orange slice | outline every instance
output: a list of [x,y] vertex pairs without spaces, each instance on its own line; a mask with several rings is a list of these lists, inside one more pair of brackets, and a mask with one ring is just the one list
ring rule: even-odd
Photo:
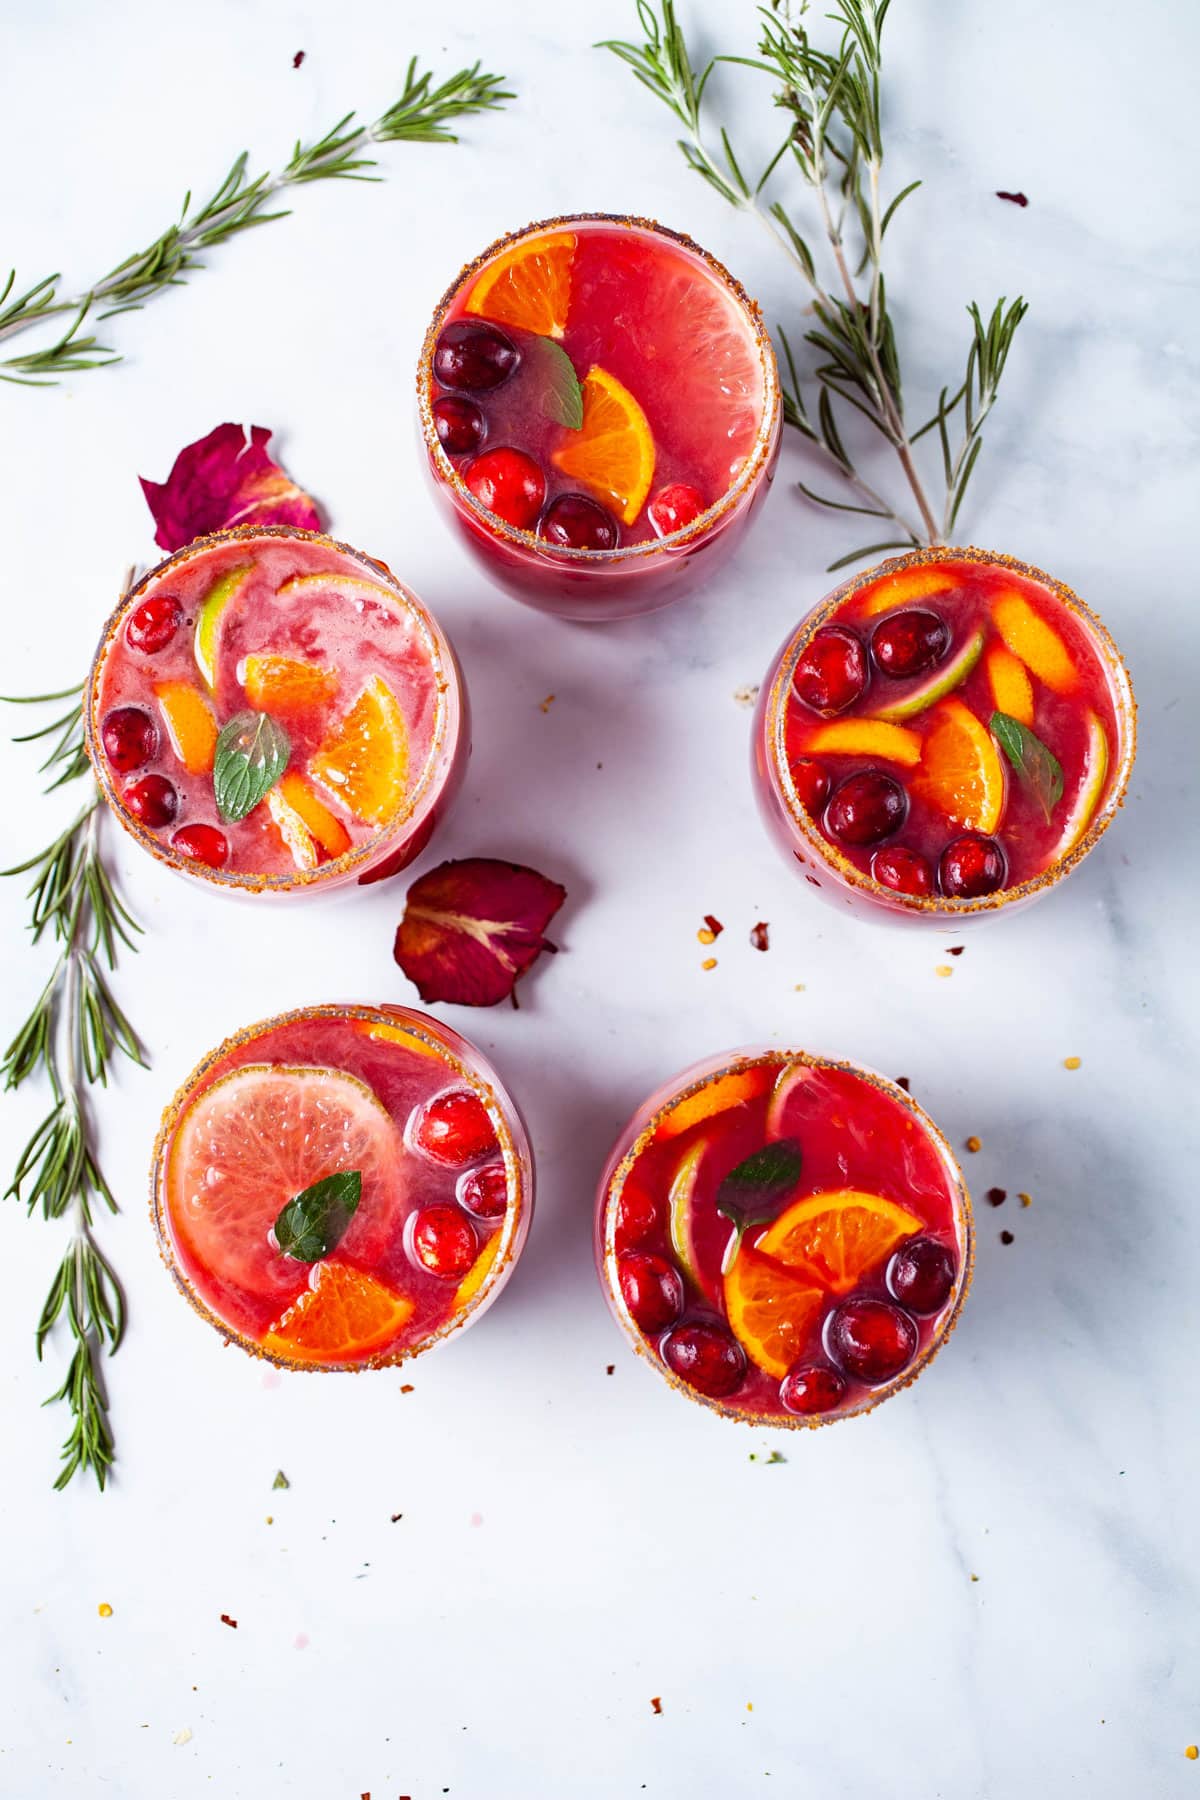
[[573,232],[547,234],[519,244],[494,259],[478,276],[466,303],[465,311],[557,339],[563,338],[570,300],[571,270],[576,243]]
[[1072,691],[1077,684],[1077,672],[1063,639],[1040,615],[1023,596],[1014,590],[1005,590],[993,603],[992,616],[1007,648],[1053,691],[1062,694]]
[[269,712],[305,710],[320,706],[335,697],[338,684],[336,672],[319,665],[278,655],[252,655],[246,657],[243,672],[243,685],[248,700],[255,709]]
[[302,872],[310,872],[319,866],[320,859],[316,842],[299,814],[288,803],[276,787],[267,796],[268,812],[294,862],[296,868]]
[[213,710],[202,690],[185,681],[170,681],[156,684],[154,690],[174,753],[188,773],[203,774],[212,771],[218,730]]
[[428,1057],[440,1062],[441,1058],[437,1050],[414,1033],[400,1027],[365,1021],[359,1024],[358,1029],[372,1040],[396,1044],[414,1053]]
[[922,1220],[901,1206],[876,1195],[851,1189],[821,1193],[792,1204],[753,1246],[761,1256],[772,1258],[839,1295],[850,1291],[866,1273],[880,1264],[902,1240],[921,1230]]
[[952,592],[961,585],[956,572],[945,565],[921,565],[886,576],[862,589],[856,597],[856,602],[864,616],[874,616],[900,605]]
[[698,1123],[738,1105],[745,1104],[766,1093],[773,1081],[774,1071],[762,1064],[745,1069],[733,1070],[717,1078],[683,1099],[664,1115],[657,1128],[656,1136],[660,1141],[674,1138]]
[[454,1309],[459,1310],[466,1306],[476,1295],[486,1279],[496,1258],[500,1246],[501,1230],[497,1229],[481,1250],[471,1268],[459,1284],[454,1297]]
[[1004,804],[1005,780],[1000,754],[988,730],[962,700],[952,696],[941,701],[933,713],[931,725],[925,737],[920,767],[912,781],[912,791],[940,811],[951,821],[986,835],[996,831]]
[[756,1366],[778,1379],[786,1375],[801,1356],[813,1326],[827,1298],[827,1293],[810,1278],[792,1271],[779,1262],[743,1244],[724,1277],[725,1310],[730,1328]]
[[832,721],[818,727],[810,734],[806,748],[816,754],[840,754],[872,756],[914,768],[921,761],[922,739],[918,732],[899,725],[872,718],[855,718]]
[[653,479],[655,463],[655,442],[645,415],[635,398],[614,376],[595,365],[583,380],[583,422],[580,431],[571,433],[568,442],[551,456],[555,466],[596,493],[601,499],[614,506],[625,524],[633,524],[643,507]]
[[405,794],[408,770],[408,736],[403,714],[394,693],[381,678],[375,677],[361,693],[326,744],[318,751],[309,765],[310,773],[357,817],[375,824],[382,824],[397,810]]
[[414,1312],[415,1303],[411,1298],[394,1292],[369,1274],[343,1263],[331,1261],[314,1264],[310,1285],[265,1335],[263,1346],[268,1352],[298,1361],[325,1362],[366,1356],[389,1346]]
[[299,818],[320,847],[329,857],[334,858],[344,854],[351,846],[351,838],[344,826],[327,808],[304,779],[294,771],[288,771],[281,779],[275,791]]
[[1001,642],[990,646],[986,654],[985,663],[994,708],[1014,718],[1027,727],[1032,727],[1034,715],[1034,699],[1032,687],[1025,664]]

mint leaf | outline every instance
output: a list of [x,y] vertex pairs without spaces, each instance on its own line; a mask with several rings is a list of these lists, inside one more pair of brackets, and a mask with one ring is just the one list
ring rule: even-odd
[[989,727],[1019,778],[1031,789],[1042,808],[1046,821],[1050,822],[1054,808],[1062,797],[1064,784],[1062,767],[1048,747],[1026,726],[1012,716],[996,711],[991,716]]
[[280,1251],[296,1260],[308,1263],[316,1262],[331,1254],[343,1238],[361,1198],[362,1178],[360,1171],[339,1171],[314,1183],[293,1198],[280,1212],[274,1224],[274,1235]]
[[290,738],[283,726],[266,714],[247,711],[232,718],[219,733],[215,750],[213,777],[214,796],[218,811],[228,822],[237,822],[246,817],[284,773],[291,753]]
[[731,1171],[720,1184],[715,1203],[717,1210],[734,1224],[740,1234],[754,1224],[762,1223],[774,1216],[783,1197],[798,1181],[802,1166],[802,1147],[797,1139],[781,1139],[753,1153]]
[[583,399],[581,386],[570,358],[562,347],[551,338],[535,337],[526,342],[523,353],[526,361],[531,363],[541,387],[539,403],[541,411],[553,421],[574,430],[581,429],[583,421]]

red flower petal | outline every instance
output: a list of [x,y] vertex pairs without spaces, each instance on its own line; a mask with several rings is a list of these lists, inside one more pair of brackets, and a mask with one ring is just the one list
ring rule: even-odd
[[494,859],[475,858],[447,862],[420,878],[408,891],[405,913],[395,936],[394,958],[427,1003],[440,1001],[477,1006],[494,1005],[513,994],[515,983],[544,950],[554,950],[541,934],[566,898],[566,889],[530,868]]
[[320,530],[320,520],[314,503],[266,453],[272,434],[268,428],[252,426],[248,442],[243,425],[227,422],[179,452],[166,483],[158,484],[142,478],[141,485],[156,524],[155,543],[168,552],[179,549],[200,535],[242,524],[281,524]]

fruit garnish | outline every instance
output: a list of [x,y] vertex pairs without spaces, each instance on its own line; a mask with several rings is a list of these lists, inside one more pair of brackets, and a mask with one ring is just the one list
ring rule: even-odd
[[624,523],[633,525],[643,507],[653,478],[655,463],[655,445],[646,415],[632,394],[613,376],[597,365],[592,367],[583,381],[583,421],[580,430],[551,457],[556,467],[614,506]]
[[398,1045],[412,1052],[440,1062],[441,1058],[438,1051],[415,1033],[401,1027],[370,1021],[359,1021],[356,1028],[370,1039]]
[[521,361],[521,354],[511,339],[493,326],[460,318],[445,326],[438,338],[433,357],[433,373],[443,386],[470,391],[490,391],[502,384],[515,372]]
[[320,521],[312,498],[297,487],[266,452],[272,433],[268,428],[252,426],[248,439],[243,425],[226,422],[179,452],[165,484],[158,484],[142,479],[140,484],[156,524],[155,542],[168,552],[178,550],[200,535],[241,524],[277,524],[319,531]]
[[150,773],[127,785],[122,791],[123,803],[132,816],[151,829],[158,829],[170,823],[176,816],[178,809],[178,795],[170,781],[158,774]]
[[988,726],[1022,783],[1030,789],[1039,803],[1048,824],[1063,792],[1063,770],[1057,758],[1034,732],[1015,718],[997,710],[992,714]]
[[218,732],[215,716],[206,696],[196,687],[185,681],[170,681],[156,684],[154,690],[173,751],[186,770],[193,774],[203,774],[213,769]]
[[281,583],[277,591],[278,597],[292,601],[303,601],[322,591],[353,598],[380,602],[395,613],[401,602],[395,591],[382,584],[363,577],[346,576],[338,572],[302,574],[290,577]]
[[1024,725],[1031,727],[1034,719],[1034,697],[1031,683],[1024,663],[1002,643],[994,643],[986,650],[985,665],[994,708],[1014,718]]
[[891,777],[877,770],[869,769],[848,776],[836,788],[829,802],[825,816],[826,827],[830,833],[846,844],[861,847],[878,843],[901,828],[907,815],[908,801],[904,789]]
[[368,1273],[340,1262],[321,1262],[314,1266],[310,1285],[264,1337],[261,1344],[268,1353],[293,1361],[329,1362],[352,1358],[358,1359],[388,1348],[416,1309],[413,1300],[390,1289]]
[[126,639],[130,646],[148,655],[156,654],[170,643],[183,620],[183,612],[177,600],[168,595],[158,595],[146,600],[133,610],[127,621],[125,629]]
[[481,1168],[468,1170],[457,1182],[456,1196],[460,1204],[475,1217],[491,1220],[501,1219],[507,1211],[509,1196],[508,1174],[503,1161],[494,1161]]
[[546,510],[539,524],[539,535],[548,542],[559,546],[589,550],[607,550],[616,547],[618,540],[618,527],[611,514],[597,502],[582,495],[566,494],[555,499]]
[[843,626],[831,625],[817,630],[797,660],[793,680],[795,692],[804,705],[823,715],[832,715],[843,711],[857,700],[865,689],[868,673],[866,650],[857,634]]
[[408,735],[403,712],[391,688],[378,675],[367,685],[321,749],[313,756],[308,769],[356,818],[381,825],[397,811],[406,791],[408,771]]
[[1004,592],[993,601],[992,616],[1006,646],[1016,656],[1041,680],[1056,693],[1065,694],[1077,687],[1078,674],[1064,641],[1021,594],[1014,590]]
[[794,1370],[781,1382],[780,1399],[786,1411],[798,1416],[808,1416],[826,1413],[834,1409],[845,1396],[846,1382],[834,1369],[818,1365]]
[[413,1125],[411,1134],[414,1146],[432,1160],[445,1166],[460,1167],[486,1156],[497,1147],[497,1135],[491,1115],[479,1095],[467,1088],[457,1088],[433,1097],[421,1109]]
[[872,859],[871,876],[882,885],[894,891],[920,896],[930,895],[933,890],[933,872],[927,857],[903,845],[891,845],[878,850]]
[[249,566],[242,566],[227,571],[217,579],[207,593],[198,610],[193,635],[193,653],[198,669],[211,691],[216,687],[216,660],[217,642],[221,625],[230,604],[242,587],[251,570]]
[[921,1219],[903,1207],[880,1196],[853,1189],[820,1193],[793,1203],[756,1241],[753,1249],[838,1295],[850,1292],[869,1271],[881,1264],[898,1244],[921,1229]]
[[501,1232],[497,1230],[490,1236],[479,1253],[469,1271],[460,1283],[454,1297],[453,1306],[455,1311],[461,1310],[472,1300],[482,1287],[495,1261],[501,1242]]
[[517,981],[550,946],[543,932],[566,898],[566,889],[531,868],[485,857],[446,862],[420,878],[408,891],[405,910],[394,941],[394,958],[425,1000],[481,1006],[493,1005],[512,996]]
[[466,311],[556,339],[563,338],[570,302],[571,268],[577,241],[573,232],[547,234],[529,242],[519,244],[495,258],[479,275],[466,302]]
[[158,729],[149,715],[140,708],[127,706],[115,709],[106,715],[101,726],[101,742],[108,761],[118,773],[130,773],[150,760],[157,751],[159,739]]
[[800,803],[809,814],[815,816],[821,811],[829,795],[831,783],[829,773],[822,763],[809,756],[793,757],[789,764],[791,779]]
[[746,1356],[740,1345],[719,1325],[704,1322],[679,1326],[669,1334],[662,1346],[663,1360],[673,1372],[701,1393],[714,1398],[726,1397],[740,1386],[746,1375]]
[[333,698],[337,692],[338,678],[335,671],[317,664],[274,654],[251,654],[245,658],[242,675],[246,698],[256,710],[272,712],[303,711],[319,707]]
[[471,1268],[478,1250],[478,1242],[474,1227],[460,1208],[447,1202],[425,1206],[416,1213],[410,1227],[411,1252],[415,1261],[427,1271],[442,1278],[460,1280]]
[[971,830],[986,834],[994,832],[1000,820],[1005,794],[1005,777],[997,748],[987,728],[962,701],[952,696],[940,701],[925,737],[920,767],[912,779],[912,792],[942,813],[946,818]]
[[827,1328],[828,1351],[841,1368],[859,1380],[872,1383],[882,1382],[900,1372],[912,1359],[918,1345],[918,1331],[914,1321],[898,1307],[885,1301],[865,1297],[847,1300],[831,1315]]
[[743,1244],[724,1275],[725,1309],[730,1328],[756,1367],[781,1380],[802,1355],[810,1331],[827,1300],[826,1291],[807,1277]]
[[939,884],[943,893],[950,898],[980,898],[997,891],[1004,883],[1007,870],[1006,858],[1000,844],[993,838],[974,833],[967,833],[956,838],[945,848],[939,860]]
[[171,840],[171,847],[189,861],[215,868],[222,867],[228,859],[229,847],[226,835],[214,826],[202,823],[197,823],[182,828],[174,834]]
[[950,1251],[935,1239],[927,1237],[915,1237],[895,1252],[888,1266],[886,1278],[889,1291],[898,1302],[919,1314],[931,1314],[939,1310],[949,1298],[954,1285],[955,1263]]
[[656,1138],[661,1141],[677,1137],[695,1125],[737,1106],[749,1103],[767,1092],[774,1078],[773,1070],[766,1065],[758,1064],[746,1068],[730,1070],[681,1099],[664,1114],[657,1127]]
[[906,678],[922,673],[939,663],[949,647],[951,634],[947,622],[938,614],[925,608],[911,608],[892,613],[875,628],[871,640],[872,657],[880,671],[892,679]]
[[538,463],[527,454],[509,446],[501,446],[484,452],[467,467],[464,478],[467,487],[482,505],[507,524],[519,529],[528,529],[534,525],[543,505],[546,489],[545,477]]
[[705,1294],[707,1290],[702,1280],[693,1236],[694,1202],[699,1170],[708,1149],[708,1139],[700,1138],[686,1150],[672,1176],[668,1192],[668,1218],[670,1242],[685,1277],[698,1293]]
[[981,630],[970,636],[959,649],[918,687],[897,700],[877,709],[877,719],[897,721],[911,718],[924,712],[964,682],[974,669],[982,653],[985,639]]
[[619,1258],[617,1267],[619,1287],[626,1306],[639,1329],[649,1334],[663,1330],[679,1318],[684,1308],[684,1288],[679,1272],[663,1258],[656,1255],[635,1251]]
[[919,733],[909,728],[872,717],[835,720],[819,726],[807,734],[806,748],[819,755],[862,755],[875,757],[907,767],[915,767],[921,761],[922,741]]
[[648,1190],[635,1184],[632,1177],[627,1177],[622,1187],[617,1206],[613,1230],[613,1246],[619,1255],[635,1247],[649,1237],[657,1222],[658,1214],[656,1202]]
[[282,1208],[273,1226],[273,1235],[280,1251],[295,1260],[310,1264],[328,1257],[339,1245],[361,1200],[362,1178],[358,1170],[338,1170],[309,1185]]
[[483,413],[473,402],[456,395],[442,395],[431,408],[438,440],[449,455],[462,455],[474,453],[482,444],[486,434],[486,423]]
[[193,1099],[177,1126],[167,1156],[165,1187],[171,1229],[188,1257],[221,1279],[267,1300],[299,1292],[305,1271],[274,1248],[268,1237],[283,1205],[330,1172],[351,1167],[362,1174],[362,1199],[341,1244],[346,1254],[366,1264],[378,1258],[391,1240],[401,1196],[399,1137],[389,1113],[367,1085],[347,1073],[326,1068],[248,1065],[218,1080]]
[[856,602],[864,616],[871,617],[913,601],[928,599],[955,592],[961,584],[958,575],[945,567],[923,565],[884,576],[860,590]]
[[270,797],[272,816],[276,817],[276,805],[289,809],[300,821],[308,834],[328,857],[337,858],[350,849],[352,841],[350,835],[342,824],[327,808],[304,779],[294,771],[287,771]]
[[236,715],[222,728],[217,738],[213,769],[213,788],[217,809],[226,821],[237,822],[246,817],[271,789],[286,769],[291,753],[290,739],[282,726],[267,714],[245,712]]
[[768,1141],[777,1141],[787,1136],[787,1112],[790,1101],[800,1088],[814,1080],[815,1076],[811,1064],[795,1061],[784,1064],[778,1071],[767,1107],[765,1123],[765,1134]]
[[1055,847],[1051,860],[1056,861],[1066,856],[1078,844],[1089,828],[1103,792],[1108,772],[1110,755],[1108,741],[1103,725],[1095,714],[1089,712],[1087,719],[1087,745],[1081,782],[1058,843]]
[[705,499],[697,489],[687,484],[673,483],[662,487],[650,501],[647,508],[648,519],[657,536],[665,537],[690,525],[707,509]]

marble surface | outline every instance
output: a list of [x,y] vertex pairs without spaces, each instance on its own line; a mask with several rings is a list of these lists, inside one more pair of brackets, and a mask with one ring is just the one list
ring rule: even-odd
[[[227,417],[273,425],[288,468],[321,498],[338,532],[390,561],[439,612],[462,653],[477,713],[468,787],[434,855],[496,853],[539,864],[568,885],[559,957],[527,983],[522,1011],[452,1015],[495,1059],[531,1121],[542,1191],[529,1249],[499,1305],[468,1338],[403,1375],[282,1379],[221,1345],[179,1302],[157,1261],[142,1194],[158,1109],[200,1053],[236,1024],[306,1000],[413,998],[389,955],[398,891],[273,912],[216,904],[114,843],[126,890],[149,931],[119,990],[154,1053],[151,1072],[123,1071],[101,1107],[103,1158],[124,1208],[100,1235],[129,1288],[131,1331],[110,1375],[120,1460],[110,1493],[49,1491],[64,1417],[38,1403],[61,1376],[61,1346],[35,1365],[30,1333],[60,1242],[12,1202],[0,1210],[0,1376],[4,1433],[0,1792],[9,1795],[435,1797],[787,1794],[799,1800],[1014,1800],[1032,1794],[1127,1800],[1200,1794],[1197,1569],[1195,1114],[1195,735],[1196,227],[1189,118],[1197,22],[1180,0],[897,4],[889,27],[895,183],[926,180],[894,230],[891,279],[913,392],[926,397],[959,366],[966,299],[1022,290],[1032,303],[964,518],[964,535],[1053,569],[1096,605],[1125,648],[1141,705],[1141,753],[1126,810],[1086,868],[1045,904],[975,935],[942,980],[947,938],[862,926],[815,903],[767,844],[748,799],[744,686],[754,684],[855,527],[807,507],[794,445],[752,541],[707,594],[650,620],[592,631],[537,617],[491,591],[446,532],[419,477],[409,373],[431,303],[464,258],[506,228],[565,209],[637,210],[692,232],[794,325],[799,303],[770,241],[683,168],[666,116],[592,40],[630,30],[633,6],[461,1],[438,18],[410,3],[213,0],[201,9],[59,0],[11,22],[0,77],[4,249],[27,279],[59,266],[76,282],[162,228],[188,184],[214,184],[243,143],[263,166],[350,107],[382,110],[414,50],[445,72],[477,56],[509,73],[521,103],[466,127],[463,147],[385,149],[382,185],[313,188],[288,220],[221,250],[212,272],[110,330],[128,362],[46,394],[0,390],[6,691],[61,685],[82,670],[125,565],[152,554],[137,474],[162,477],[178,447]],[[612,1135],[649,1087],[704,1052],[751,1041],[808,1045],[903,1075],[955,1142],[979,1135],[968,1179],[1011,1196],[982,1214],[976,1285],[955,1340],[930,1374],[871,1418],[810,1437],[741,1429],[680,1401],[633,1360],[607,1314],[589,1260],[591,1186]],[[2,745],[4,862],[42,842],[51,808],[33,797],[30,755]],[[0,885],[6,1031],[41,983],[15,883]],[[683,0],[699,40],[750,47],[751,9]],[[6,1171],[42,1100],[7,1096],[0,1117]],[[726,923],[710,973],[694,932],[708,910]],[[751,76],[726,73],[716,90],[742,113]],[[770,952],[750,948],[756,920],[770,921]]]

